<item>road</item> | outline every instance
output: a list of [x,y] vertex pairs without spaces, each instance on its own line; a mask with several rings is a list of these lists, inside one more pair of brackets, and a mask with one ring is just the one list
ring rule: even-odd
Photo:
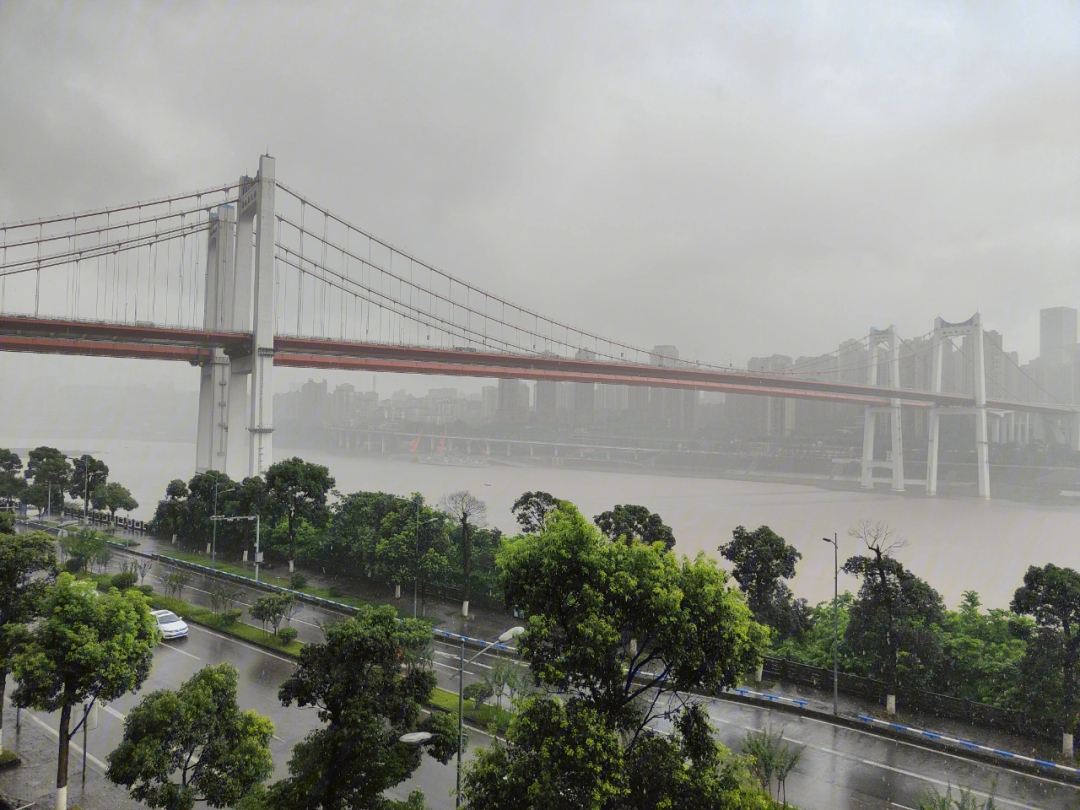
[[[749,729],[783,729],[786,740],[806,747],[801,760],[788,780],[788,799],[804,810],[865,810],[885,808],[916,808],[919,798],[932,788],[967,787],[984,796],[994,790],[998,807],[1007,810],[1077,810],[1080,806],[1080,788],[1032,775],[1026,775],[822,721],[721,700],[706,701],[721,741],[735,751]],[[291,746],[319,724],[314,709],[283,708],[276,698],[279,685],[294,669],[291,659],[193,624],[188,639],[160,644],[150,676],[141,692],[164,688],[175,689],[203,665],[230,662],[240,671],[238,693],[240,705],[271,717],[277,729],[272,744],[276,779],[285,775]],[[422,789],[432,810],[453,807],[454,762],[445,767],[428,758],[410,781],[397,787],[392,795],[403,799],[413,789]],[[141,697],[129,694],[100,712],[98,727],[88,733],[91,764],[102,768],[104,758],[121,740],[123,716]],[[456,691],[460,647],[439,641],[435,649],[436,670],[441,686]],[[319,641],[326,613],[305,604],[291,620],[303,641]],[[198,577],[183,590],[187,601],[208,605],[205,583]],[[468,684],[488,665],[488,654],[469,665]],[[472,747],[488,745],[490,739],[471,731]],[[55,726],[55,718],[34,713],[35,721]],[[81,745],[81,732],[74,741]]]

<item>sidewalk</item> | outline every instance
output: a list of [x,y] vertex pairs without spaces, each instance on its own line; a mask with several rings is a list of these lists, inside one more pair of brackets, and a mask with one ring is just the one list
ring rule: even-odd
[[[908,711],[901,705],[896,715],[886,716],[883,705],[840,694],[838,700],[839,715],[855,720],[860,715],[872,716],[918,729],[932,731],[1017,754],[1058,762],[1062,761],[1060,743],[1038,740],[949,719]],[[473,638],[493,640],[509,628],[522,622],[506,612],[470,604],[470,618],[464,619],[460,613],[461,602],[440,600],[429,596],[424,615],[433,619],[437,628]],[[391,586],[374,586],[345,577],[337,578],[306,567],[298,566],[296,570],[304,573],[310,585],[322,587],[337,586],[342,592],[373,603],[394,605],[403,614],[412,615],[412,590],[403,586],[401,599],[393,599]],[[808,701],[807,709],[818,713],[833,714],[833,692],[794,684],[769,681],[759,684],[752,681],[743,684],[747,689]],[[178,548],[170,543],[147,535],[124,535],[140,543],[132,550],[169,556]],[[913,742],[919,738],[912,735]]]
[[[58,744],[56,733],[47,731],[26,712],[22,713],[21,729],[16,730],[16,709],[5,707],[3,717],[5,750],[15,751],[22,760],[21,765],[0,771],[0,796],[15,808],[31,807],[43,810],[54,807]],[[125,789],[114,785],[105,778],[103,769],[96,763],[88,762],[84,783],[82,769],[82,753],[73,740],[70,753],[69,766],[68,804],[87,810],[146,810],[146,806],[131,799]]]

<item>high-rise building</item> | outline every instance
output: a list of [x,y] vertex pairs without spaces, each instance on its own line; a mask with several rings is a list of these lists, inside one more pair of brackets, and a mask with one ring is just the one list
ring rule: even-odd
[[526,383],[520,380],[508,379],[499,379],[497,393],[497,412],[499,421],[518,424],[528,421],[529,403],[529,389]]
[[1040,310],[1040,360],[1044,362],[1057,363],[1069,363],[1073,362],[1077,347],[1077,310],[1069,307],[1056,307]]

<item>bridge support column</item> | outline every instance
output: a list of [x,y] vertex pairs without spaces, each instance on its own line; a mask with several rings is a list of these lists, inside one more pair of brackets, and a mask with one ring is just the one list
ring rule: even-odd
[[942,378],[944,343],[954,337],[967,337],[971,339],[972,348],[974,408],[936,408],[932,409],[927,474],[927,495],[935,495],[937,488],[937,468],[940,425],[940,416],[944,413],[959,415],[971,414],[975,416],[975,433],[978,487],[979,497],[984,500],[990,500],[990,483],[987,418],[984,338],[980,314],[976,313],[967,321],[960,323],[947,323],[940,317],[936,319],[932,342],[932,393],[942,393]]
[[861,487],[868,489],[873,488],[873,453],[875,440],[876,418],[879,409],[868,405],[864,410],[864,425],[863,446],[861,470]]
[[[226,471],[228,452],[229,405],[230,401],[229,358],[222,349],[214,349],[210,360],[202,367],[196,445],[196,469],[201,472],[209,470]],[[227,294],[233,283],[235,240],[235,210],[230,206],[220,206],[212,215],[212,222],[208,233],[204,307],[204,329],[218,331],[229,328],[231,319],[225,312],[233,297]]]
[[[869,406],[865,409],[863,450],[861,470],[861,486],[870,490],[873,486],[873,471],[875,467],[885,467],[891,471],[891,490],[897,492],[904,492],[904,472],[902,422],[902,405],[900,399],[891,398],[889,407],[885,408]],[[888,349],[887,386],[900,389],[899,354],[900,340],[893,325],[886,330],[871,329],[870,341],[869,386],[879,385],[878,367],[880,354],[883,349]],[[889,414],[891,447],[889,460],[877,463],[873,458],[877,417],[878,414]]]
[[253,315],[253,346],[249,430],[250,436],[248,475],[263,475],[273,462],[273,368],[274,346],[274,299],[275,159],[264,154],[260,159],[258,176],[254,188],[254,215],[257,223],[255,257]]

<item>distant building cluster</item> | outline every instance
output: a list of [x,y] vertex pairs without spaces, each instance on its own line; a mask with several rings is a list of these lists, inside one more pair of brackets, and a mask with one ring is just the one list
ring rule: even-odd
[[[691,434],[701,425],[703,414],[711,415],[722,402],[703,402],[701,392],[587,383],[498,379],[495,385],[485,385],[479,394],[466,394],[455,388],[431,389],[426,396],[417,397],[400,390],[388,398],[380,398],[376,391],[357,391],[353,385],[341,384],[331,392],[326,381],[310,380],[295,391],[274,395],[275,418],[280,422],[300,422],[338,427],[361,427],[405,423],[440,426],[458,423],[579,429],[620,428]],[[654,347],[650,361],[657,366],[679,366],[678,348],[668,345]],[[578,351],[575,360],[596,359],[590,351]]]
[[[843,403],[738,395],[705,394],[696,391],[588,383],[499,379],[471,395],[454,388],[431,389],[425,397],[398,391],[386,398],[345,383],[330,391],[326,382],[310,380],[295,391],[275,395],[275,416],[279,422],[343,428],[468,425],[475,432],[517,433],[526,428],[554,433],[603,434],[747,440],[773,442],[792,438],[835,437],[861,432],[862,406]],[[1021,402],[1080,403],[1080,364],[1077,309],[1058,307],[1040,311],[1040,357],[1022,365],[1016,352],[1006,351],[1004,335],[991,329],[983,333],[988,398]],[[746,367],[752,372],[771,373],[864,386],[870,381],[870,351],[865,340],[847,340],[827,355],[750,357]],[[946,393],[972,394],[974,383],[971,337],[943,343],[942,388]],[[900,387],[929,391],[932,371],[931,338],[904,339],[899,350]],[[651,364],[663,367],[689,367],[674,345],[656,345],[649,356]],[[926,435],[926,409],[906,409],[903,416],[905,439]],[[584,349],[574,359],[586,361],[596,357]],[[884,355],[877,356],[879,365],[888,362]],[[880,367],[879,379],[889,379]]]

